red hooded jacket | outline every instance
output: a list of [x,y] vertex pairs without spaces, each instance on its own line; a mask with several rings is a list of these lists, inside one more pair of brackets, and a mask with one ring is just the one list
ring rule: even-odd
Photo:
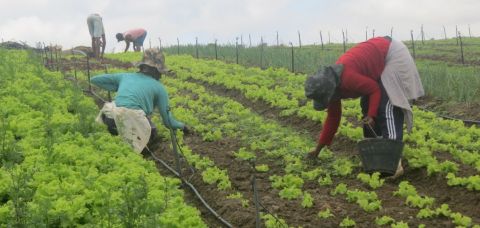
[[369,96],[368,116],[376,118],[381,96],[381,92],[379,86],[380,78],[385,66],[385,60],[391,41],[383,37],[377,37],[361,43],[351,48],[338,59],[336,64],[344,64],[344,69],[341,76],[341,83],[337,89],[340,95],[340,99],[332,99],[328,105],[328,114],[323,126],[322,132],[319,137],[319,143],[325,145],[330,145],[337,130],[341,119],[341,99],[350,98],[357,98],[363,96]]

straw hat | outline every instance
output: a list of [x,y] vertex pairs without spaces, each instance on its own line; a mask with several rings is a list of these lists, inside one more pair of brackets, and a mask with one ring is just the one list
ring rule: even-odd
[[153,67],[157,69],[159,73],[164,74],[165,74],[170,71],[166,68],[165,63],[165,58],[163,54],[159,49],[155,48],[151,48],[144,51],[144,55],[143,56],[142,61],[137,63],[136,66],[147,65],[151,67]]

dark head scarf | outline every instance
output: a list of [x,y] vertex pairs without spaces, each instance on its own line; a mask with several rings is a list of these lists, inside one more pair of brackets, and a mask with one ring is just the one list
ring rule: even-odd
[[305,96],[310,99],[313,99],[313,103],[314,109],[320,111],[326,109],[330,101],[334,95],[337,88],[340,84],[340,77],[343,71],[343,64],[335,64],[320,69],[316,74],[308,76],[305,82],[304,88],[305,90]]

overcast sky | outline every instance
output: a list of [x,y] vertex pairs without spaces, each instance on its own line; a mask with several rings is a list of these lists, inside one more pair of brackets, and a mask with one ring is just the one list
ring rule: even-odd
[[368,36],[372,36],[372,29],[375,29],[375,35],[389,35],[393,26],[393,37],[404,40],[410,38],[410,30],[413,29],[416,38],[420,38],[419,31],[423,23],[426,38],[443,38],[443,25],[447,30],[447,36],[451,37],[455,35],[455,24],[463,34],[468,36],[470,27],[472,36],[480,36],[480,0],[339,0],[333,1],[317,0],[163,0],[36,0],[0,0],[0,38],[6,40],[24,41],[32,45],[38,41],[57,43],[67,48],[80,45],[91,45],[86,19],[90,13],[99,13],[103,18],[107,39],[107,51],[118,50],[125,48],[125,43],[116,43],[115,33],[138,27],[144,28],[149,32],[143,46],[158,46],[160,37],[163,44],[175,44],[178,36],[181,43],[194,43],[197,36],[200,43],[207,43],[217,39],[221,43],[235,43],[235,37],[243,37],[244,43],[248,43],[249,33],[254,44],[259,42],[262,35],[267,43],[276,43],[276,32],[279,32],[280,42],[298,44],[297,30],[301,33],[303,43],[320,43],[319,30],[323,33],[324,41],[328,40],[328,32],[332,42],[342,42],[342,29],[347,30],[349,42],[359,42],[365,40],[365,30],[368,29]]

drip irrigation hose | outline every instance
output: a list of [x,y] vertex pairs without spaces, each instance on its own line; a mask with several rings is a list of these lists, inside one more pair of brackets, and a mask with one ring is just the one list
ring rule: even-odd
[[[254,195],[253,201],[254,200],[255,207],[256,211],[256,228],[260,228],[261,227],[260,222],[261,224],[260,219],[261,221],[259,210],[260,212],[260,207],[268,214],[269,214],[276,220],[277,224],[282,224],[279,218],[273,214],[264,206],[263,206],[258,198],[258,194],[256,186],[256,177],[255,160],[251,161],[249,163],[253,169],[254,175],[253,173],[251,182],[252,186],[252,190]],[[288,226],[284,226],[287,228],[288,228]]]
[[431,112],[435,113],[438,117],[445,119],[450,120],[462,121],[464,124],[468,124],[480,126],[480,121],[474,120],[466,120],[453,117],[447,116],[440,114],[439,114],[435,112],[419,106],[416,106],[421,110],[427,112]]
[[183,177],[180,165],[180,158],[177,147],[178,144],[176,138],[176,134],[175,130],[171,127],[169,127],[172,144],[174,155],[175,161],[175,165],[178,173],[181,178],[181,179],[183,183]]
[[233,227],[229,222],[224,219],[213,209],[208,204],[201,195],[191,183],[186,180],[177,172],[167,164],[163,160],[159,158],[147,147],[146,148],[152,156],[152,157],[175,175],[182,180],[182,183],[188,186],[200,200],[205,207],[221,222],[227,227]]
[[108,101],[104,100],[102,97],[97,94],[92,90],[91,91],[85,90],[83,91],[89,93],[93,95],[99,99],[104,103],[108,103]]
[[[179,153],[181,156],[180,162],[181,161],[182,157],[185,162],[186,160],[186,158],[179,143],[178,144],[178,140],[176,140],[177,147],[179,151]],[[195,170],[187,161],[186,164],[192,173],[192,174],[188,179],[189,182],[193,177],[195,174]]]
[[[256,187],[256,170],[254,169],[254,170],[251,181],[253,194],[254,195],[254,199],[256,216],[256,228],[260,228],[260,219],[259,204],[258,195]],[[253,168],[255,168],[255,163],[253,160],[252,164]]]

